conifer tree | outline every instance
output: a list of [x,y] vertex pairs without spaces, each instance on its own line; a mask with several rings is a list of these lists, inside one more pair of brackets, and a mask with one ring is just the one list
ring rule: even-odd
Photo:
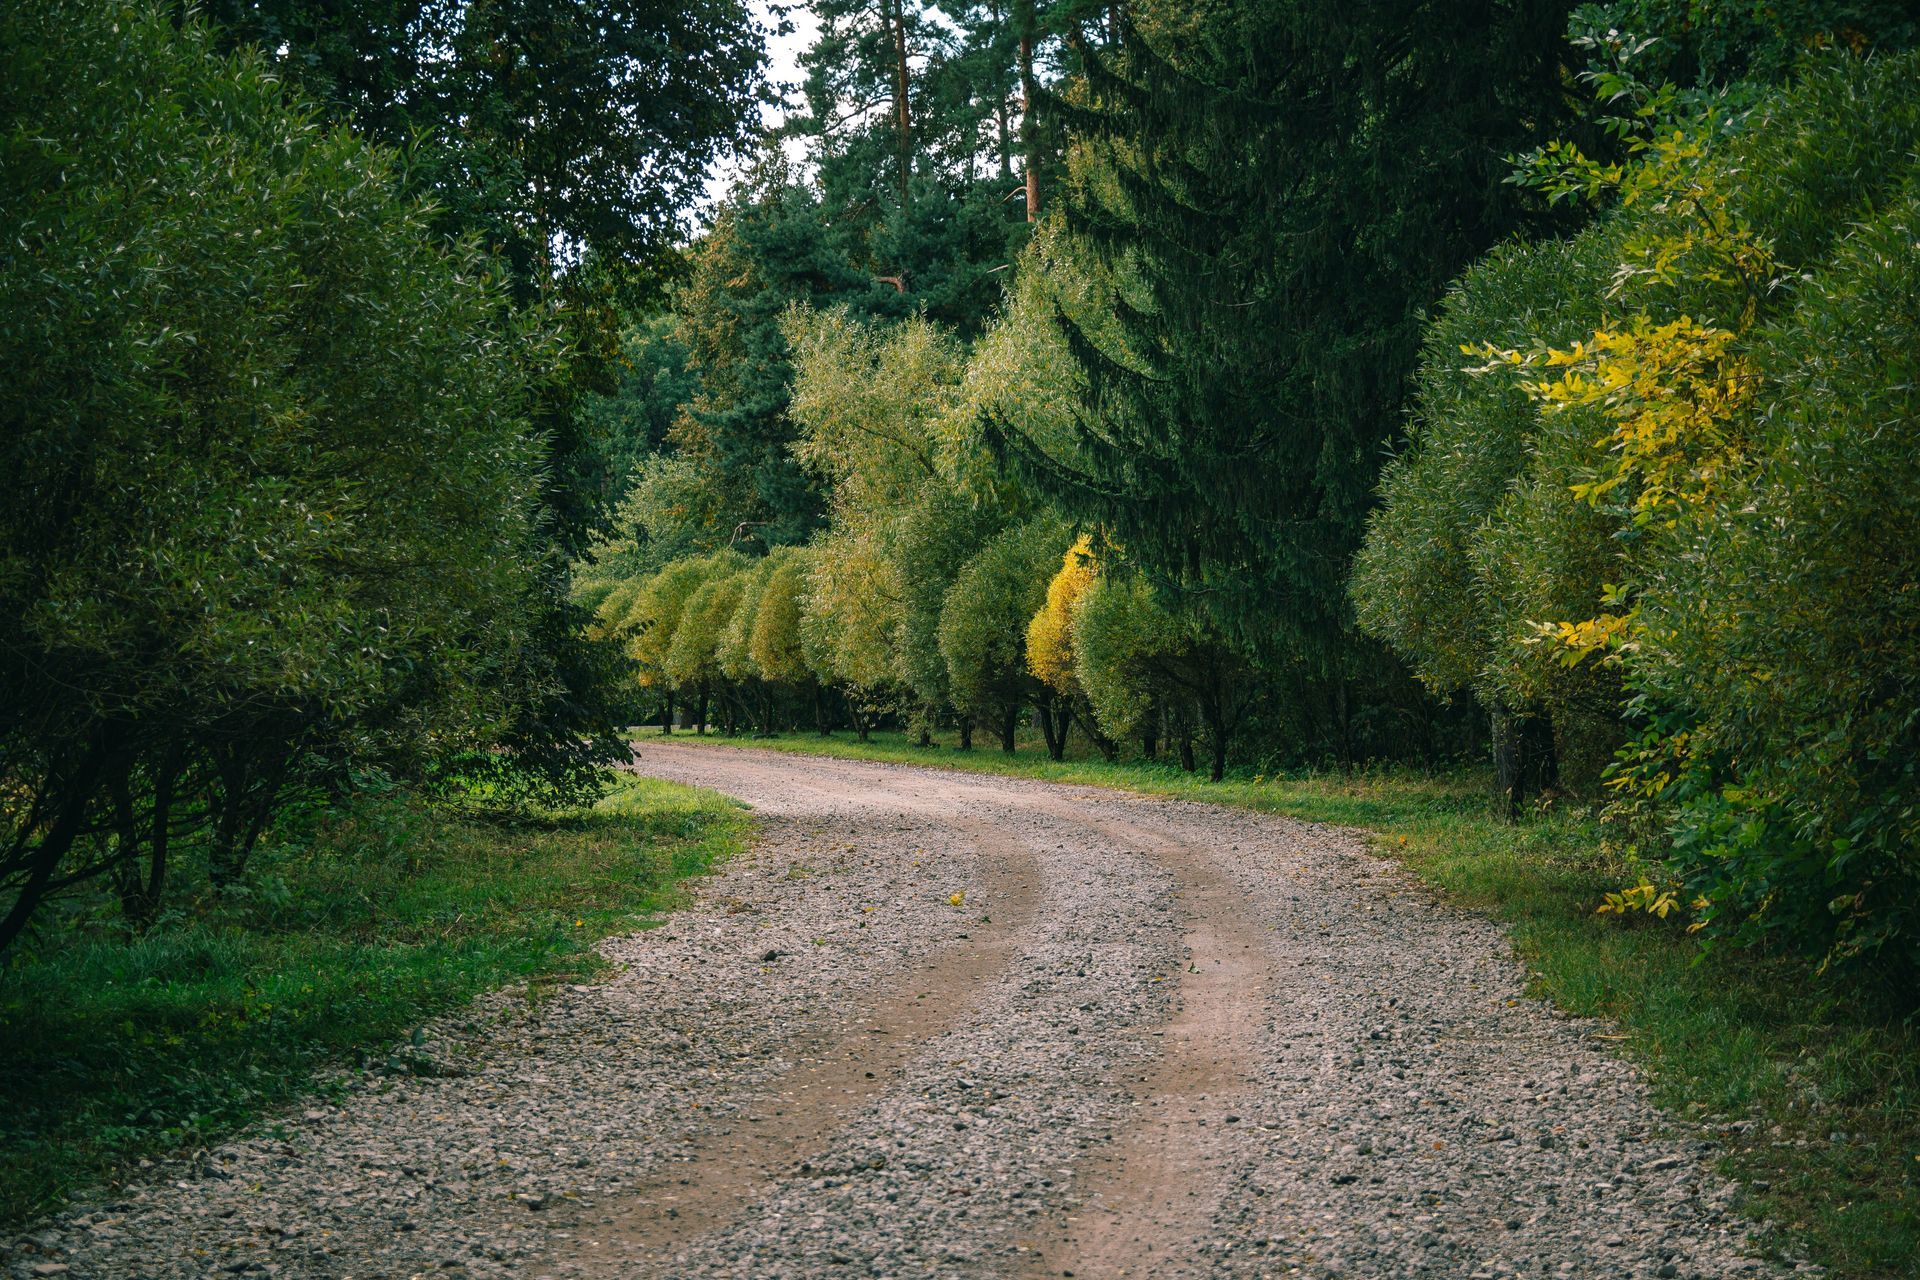
[[1324,701],[1343,726],[1345,678],[1368,651],[1353,641],[1343,586],[1371,501],[1383,448],[1399,431],[1423,313],[1467,262],[1522,222],[1521,196],[1505,182],[1513,152],[1563,131],[1563,0],[1482,0],[1464,5],[1402,0],[1361,7],[1318,0],[1207,5],[1168,0],[1129,7],[1114,46],[1079,41],[1086,91],[1045,96],[1043,107],[1085,141],[1060,205],[1076,249],[1120,284],[1110,304],[1121,342],[1063,314],[1061,322],[1089,387],[1066,447],[1044,445],[1005,424],[989,424],[994,439],[1076,515],[1101,523],[1155,579],[1186,591],[1236,643],[1332,692]]

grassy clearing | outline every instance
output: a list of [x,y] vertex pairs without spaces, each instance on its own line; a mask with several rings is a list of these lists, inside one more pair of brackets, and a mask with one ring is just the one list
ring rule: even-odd
[[259,850],[246,892],[189,902],[143,937],[132,939],[78,902],[0,972],[0,1064],[7,1105],[0,1117],[0,1221],[17,1221],[58,1205],[71,1192],[137,1160],[206,1143],[314,1088],[320,1068],[383,1054],[423,1021],[493,987],[590,976],[601,964],[590,946],[604,936],[641,927],[677,900],[677,884],[741,848],[749,825],[743,811],[722,796],[624,774],[595,808],[503,822],[426,807],[397,794],[362,799],[345,812],[298,813]]
[[1726,1171],[1743,1180],[1748,1206],[1838,1276],[1873,1279],[1920,1276],[1920,1033],[1894,1011],[1864,1005],[1859,993],[1816,980],[1791,959],[1726,954],[1703,957],[1675,927],[1595,917],[1592,907],[1626,873],[1607,849],[1604,829],[1588,812],[1544,810],[1516,828],[1492,819],[1486,778],[1471,772],[1437,778],[1396,772],[1256,778],[1245,772],[1213,785],[1163,765],[1078,759],[1054,763],[1033,743],[1011,758],[993,749],[918,748],[899,734],[881,734],[871,743],[795,735],[739,745],[1125,788],[1227,804],[1368,830],[1382,848],[1450,897],[1505,922],[1541,993],[1574,1013],[1608,1017],[1619,1024],[1622,1048],[1646,1065],[1662,1105],[1723,1141]]

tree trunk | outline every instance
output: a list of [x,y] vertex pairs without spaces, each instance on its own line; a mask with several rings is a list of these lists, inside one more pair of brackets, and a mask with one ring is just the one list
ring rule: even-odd
[[706,728],[709,709],[710,693],[707,685],[703,683],[699,688],[697,699],[695,717],[695,728],[696,736],[704,735]]
[[1141,741],[1144,758],[1150,761],[1158,760],[1157,754],[1159,738],[1158,733],[1150,728],[1142,731],[1141,736]]
[[1492,712],[1492,729],[1497,815],[1502,822],[1515,823],[1527,799],[1557,781],[1557,762],[1553,752],[1551,723],[1544,717],[1524,715],[1497,705]]
[[1088,701],[1083,693],[1068,703],[1070,719],[1069,724],[1077,723],[1089,741],[1099,753],[1104,761],[1111,763],[1117,758],[1118,743],[1101,729]]
[[894,106],[898,173],[897,178],[901,208],[904,212],[909,207],[912,154],[909,91],[909,66],[902,0],[892,0],[889,14],[894,58]]
[[0,955],[17,940],[43,899],[52,876],[78,834],[107,764],[107,749],[97,742],[86,750],[64,789],[66,793],[53,820],[46,828],[28,863],[28,874],[7,914],[0,921]]
[[209,858],[209,882],[219,890],[239,881],[255,843],[264,830],[295,753],[291,742],[280,742],[271,748],[249,752],[245,743],[224,749],[217,761],[223,796],[215,819]]
[[813,686],[812,697],[817,733],[819,737],[830,737],[832,733],[832,725],[823,688],[816,682]]
[[1044,697],[1038,702],[1037,712],[1048,755],[1053,761],[1063,760],[1064,752],[1065,725],[1061,722],[1056,730],[1056,719],[1050,697]]
[[962,751],[971,751],[973,747],[973,720],[971,716],[963,715],[958,718],[959,745],[958,749]]
[[[180,766],[178,749],[170,751],[154,771],[152,804],[148,819],[148,830],[143,840],[126,779],[120,779],[115,789],[116,823],[126,864],[117,869],[116,876],[123,914],[138,931],[150,926],[159,913],[167,873],[172,801]],[[144,842],[146,851],[144,875],[138,850]]]
[[1340,760],[1344,770],[1351,771],[1355,762],[1355,754],[1353,750],[1349,686],[1348,678],[1342,674],[1336,685],[1335,693],[1336,707],[1336,721],[1339,739]]
[[1021,7],[1022,29],[1019,46],[1022,111],[1021,134],[1024,154],[1027,222],[1037,222],[1040,212],[1040,166],[1038,132],[1034,119],[1034,81],[1033,70],[1035,35],[1035,16],[1033,0],[1023,0]]
[[664,735],[671,735],[673,728],[674,697],[670,693],[663,696],[662,706],[660,718],[660,732]]
[[1001,743],[1003,752],[1009,755],[1015,754],[1017,748],[1016,743],[1017,731],[1021,708],[1017,704],[1008,708],[1003,715],[1001,725]]

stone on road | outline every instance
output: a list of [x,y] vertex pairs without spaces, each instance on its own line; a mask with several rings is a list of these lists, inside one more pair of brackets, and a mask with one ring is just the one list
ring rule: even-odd
[[755,851],[698,883],[696,902],[653,929],[603,943],[613,975],[541,995],[499,993],[432,1027],[425,1052],[444,1072],[374,1079],[35,1228],[7,1260],[13,1272],[121,1279],[244,1275],[406,1280],[412,1276],[627,1277],[1719,1277],[1768,1275],[1705,1145],[1653,1108],[1642,1080],[1582,1023],[1525,996],[1525,977],[1498,927],[1440,903],[1350,833],[1247,812],[1102,790],[646,739],[637,769],[739,796],[761,823]]

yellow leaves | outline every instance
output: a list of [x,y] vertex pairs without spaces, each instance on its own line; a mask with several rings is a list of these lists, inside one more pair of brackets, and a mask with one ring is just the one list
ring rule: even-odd
[[1558,659],[1571,668],[1590,656],[1601,655],[1603,660],[1611,660],[1629,646],[1635,614],[1630,610],[1621,614],[1603,614],[1581,622],[1531,623],[1534,634],[1528,643],[1549,643],[1556,647]]
[[1623,916],[1636,912],[1646,913],[1663,920],[1678,907],[1679,901],[1674,889],[1658,887],[1643,875],[1638,883],[1622,890],[1605,894],[1603,901],[1596,909],[1596,914],[1614,914]]
[[1073,605],[1098,574],[1098,566],[1092,551],[1090,536],[1082,534],[1064,555],[1061,568],[1049,584],[1046,603],[1031,619],[1028,629],[1026,655],[1028,668],[1035,677],[1059,692],[1066,693],[1071,689],[1074,668],[1071,634]]
[[955,908],[959,908],[963,906],[965,901],[965,895],[964,890],[950,894],[948,900],[949,904]]

